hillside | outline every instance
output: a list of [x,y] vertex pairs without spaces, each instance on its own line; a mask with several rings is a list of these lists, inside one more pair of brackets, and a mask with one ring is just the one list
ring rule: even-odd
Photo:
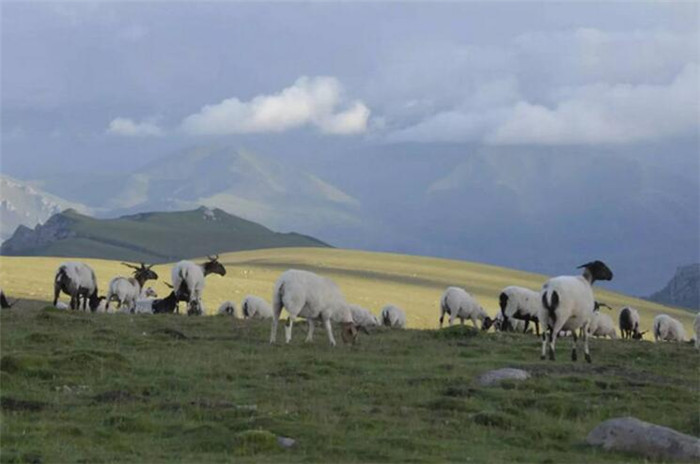
[[276,233],[258,224],[229,214],[221,210],[202,207],[193,211],[144,213],[112,219],[97,219],[69,210],[53,216],[44,224],[32,229],[20,226],[13,236],[0,246],[0,254],[15,256],[54,256],[110,259],[159,263],[229,251],[284,247],[327,247],[328,245],[314,238],[294,233]]
[[[508,285],[518,285],[534,289],[540,288],[546,276],[477,263],[393,254],[322,248],[282,248],[222,254],[220,259],[227,269],[226,277],[216,275],[208,277],[204,300],[208,312],[213,314],[223,301],[232,300],[239,303],[246,294],[260,295],[269,301],[275,281],[281,272],[290,268],[307,269],[329,277],[336,281],[349,301],[362,305],[377,313],[386,303],[395,303],[406,310],[409,326],[413,328],[434,328],[438,326],[438,301],[445,288],[450,285],[462,286],[475,295],[490,314],[495,315],[498,309],[498,296],[501,289]],[[12,297],[47,301],[51,299],[53,274],[63,258],[31,257],[0,257],[0,286]],[[605,283],[596,286],[596,298],[617,309],[628,304],[640,310],[642,329],[650,329],[654,315],[664,312],[672,315],[684,322],[688,334],[692,334],[692,315],[688,312],[605,290]],[[126,269],[118,261],[84,260],[93,266],[97,274],[99,287],[104,290],[113,276],[125,274]],[[163,295],[170,292],[161,281],[169,279],[171,264],[163,264],[153,267],[162,279],[153,285]],[[575,269],[561,271],[575,273]],[[610,313],[615,320],[617,313]]]
[[10,238],[18,226],[22,225],[33,228],[38,224],[43,223],[52,216],[68,208],[72,208],[83,213],[89,213],[90,209],[83,205],[63,199],[51,194],[47,193],[24,182],[2,174],[0,178],[0,241]]
[[651,295],[649,299],[658,303],[681,307],[696,311],[700,310],[700,263],[693,264],[679,267],[673,277],[664,288]]

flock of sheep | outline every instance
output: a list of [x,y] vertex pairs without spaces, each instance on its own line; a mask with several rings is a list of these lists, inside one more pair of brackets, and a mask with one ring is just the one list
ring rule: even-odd
[[[578,267],[584,271],[579,276],[557,276],[545,282],[540,292],[514,286],[505,287],[499,295],[500,311],[493,320],[471,294],[458,287],[447,287],[439,301],[439,322],[441,328],[447,314],[451,326],[457,318],[463,325],[468,318],[476,328],[479,320],[481,330],[487,330],[493,326],[495,330],[527,332],[531,322],[538,337],[542,326],[542,343],[541,358],[554,360],[557,336],[569,335],[573,338],[572,360],[576,360],[578,338],[582,338],[585,360],[591,362],[588,342],[589,336],[618,337],[611,317],[600,311],[600,307],[612,308],[595,300],[592,287],[595,281],[613,279],[612,271],[602,261],[593,261]],[[61,264],[55,273],[53,305],[58,308],[110,312],[109,305],[114,301],[121,312],[156,314],[179,312],[178,302],[185,301],[188,315],[204,314],[202,299],[206,275],[213,274],[224,276],[226,271],[216,255],[200,265],[185,260],[173,265],[171,292],[164,298],[158,298],[154,290],[144,285],[149,280],[157,280],[158,276],[151,266],[122,263],[133,270],[132,277],[119,276],[111,279],[106,296],[98,296],[96,276],[91,267],[81,262],[66,262]],[[365,308],[348,303],[335,283],[329,279],[308,271],[291,269],[282,273],[275,284],[271,305],[258,296],[246,296],[240,305],[243,318],[272,319],[270,343],[276,343],[277,327],[283,308],[289,313],[285,326],[285,342],[291,342],[293,325],[296,318],[306,319],[308,324],[306,341],[312,341],[315,324],[319,320],[324,327],[331,345],[336,346],[331,323],[341,324],[342,339],[347,343],[354,342],[360,330],[367,332],[370,328],[382,325],[397,328],[405,328],[406,316],[403,310],[393,305],[384,306],[378,318]],[[682,324],[665,313],[654,317],[653,332],[655,341],[684,341],[686,337]],[[641,339],[646,331],[640,333],[639,314],[633,307],[623,307],[619,313],[619,327],[622,338]],[[218,313],[238,317],[234,302],[226,301],[219,308]],[[700,349],[700,312],[694,320],[695,347]],[[11,306],[4,293],[0,290],[0,304],[3,308]],[[70,296],[70,306],[58,301],[61,292]]]

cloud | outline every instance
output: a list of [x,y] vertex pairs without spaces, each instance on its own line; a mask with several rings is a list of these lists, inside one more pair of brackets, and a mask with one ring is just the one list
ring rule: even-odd
[[198,135],[219,135],[249,133],[282,132],[306,126],[313,126],[326,134],[356,134],[366,132],[370,109],[362,101],[354,101],[345,110],[339,110],[345,101],[343,88],[339,81],[332,77],[304,77],[299,78],[293,85],[273,95],[260,95],[247,102],[234,98],[227,99],[217,104],[204,106],[200,111],[185,118],[182,123],[182,129],[188,133]]
[[129,118],[117,117],[111,121],[107,130],[107,133],[115,135],[131,137],[158,136],[164,135],[164,131],[157,125],[153,119],[145,120],[138,123]]

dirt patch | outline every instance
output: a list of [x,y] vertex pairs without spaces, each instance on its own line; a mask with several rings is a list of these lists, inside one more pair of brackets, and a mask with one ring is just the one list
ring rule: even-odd
[[34,412],[42,410],[49,406],[47,403],[34,401],[22,400],[17,399],[9,397],[2,397],[0,400],[0,406],[2,410],[9,411],[27,411]]

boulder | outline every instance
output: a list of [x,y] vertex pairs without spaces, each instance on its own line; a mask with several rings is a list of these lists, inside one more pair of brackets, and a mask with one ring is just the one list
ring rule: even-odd
[[485,373],[480,376],[477,381],[482,386],[494,386],[505,380],[525,380],[530,378],[530,374],[525,370],[512,368],[503,368],[501,369],[493,370]]

